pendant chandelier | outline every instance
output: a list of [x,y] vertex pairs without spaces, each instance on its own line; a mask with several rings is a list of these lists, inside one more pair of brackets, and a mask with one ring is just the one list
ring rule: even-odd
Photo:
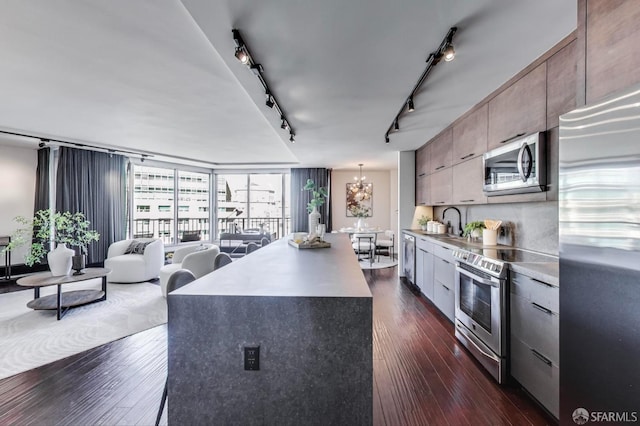
[[355,183],[353,187],[353,192],[355,193],[354,198],[358,201],[363,201],[371,199],[371,183],[365,183],[366,177],[362,175],[362,170],[363,164],[359,164],[359,176],[354,177]]

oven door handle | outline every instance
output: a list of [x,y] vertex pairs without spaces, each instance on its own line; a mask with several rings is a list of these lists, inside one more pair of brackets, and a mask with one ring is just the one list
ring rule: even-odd
[[461,274],[473,279],[473,280],[478,282],[482,284],[497,288],[499,288],[500,287],[499,282],[494,281],[483,278],[457,266],[456,271]]

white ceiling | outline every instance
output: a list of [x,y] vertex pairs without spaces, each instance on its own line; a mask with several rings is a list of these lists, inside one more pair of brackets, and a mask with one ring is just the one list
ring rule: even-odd
[[[13,0],[0,3],[0,129],[154,154],[156,159],[171,157],[187,164],[269,166],[319,166],[354,169],[359,162],[369,168],[395,168],[396,151],[417,148],[576,28],[576,0],[513,1],[509,0],[329,0],[304,2],[297,0],[109,0]],[[436,49],[451,25],[459,27],[455,38],[456,60],[436,66],[415,99],[416,111],[400,120],[401,131],[391,135],[391,144],[384,144],[384,133],[425,67],[428,54]],[[256,77],[235,59],[231,28],[239,28],[256,61],[263,65],[266,79],[296,131],[296,144],[291,144],[275,112],[264,105],[264,92]],[[0,143],[16,143],[14,138],[0,137]]]

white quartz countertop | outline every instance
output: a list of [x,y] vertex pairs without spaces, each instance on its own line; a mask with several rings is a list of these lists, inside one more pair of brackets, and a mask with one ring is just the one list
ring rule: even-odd
[[[514,271],[555,286],[559,286],[559,262],[555,260],[547,262],[509,262],[510,268]],[[401,232],[406,232],[418,237],[425,237],[430,239],[435,243],[446,246],[450,248],[470,249],[477,248],[488,248],[480,243],[469,242],[465,239],[452,237],[445,234],[438,234],[430,233],[420,230],[406,229]],[[497,246],[488,246],[491,248],[510,248],[523,249],[523,248],[499,245]]]
[[217,270],[171,293],[169,297],[185,295],[263,296],[289,297],[372,297],[369,289],[347,234],[327,234],[324,239],[332,244],[331,248],[299,249],[289,245],[287,237],[272,243]]

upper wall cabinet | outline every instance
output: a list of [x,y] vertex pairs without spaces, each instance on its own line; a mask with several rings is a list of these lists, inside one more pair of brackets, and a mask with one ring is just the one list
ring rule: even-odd
[[548,59],[547,64],[547,129],[551,129],[559,125],[559,116],[576,108],[577,44],[575,40]]
[[416,182],[416,205],[430,205],[431,200],[430,193],[430,186],[429,184],[431,175],[424,175],[417,177]]
[[430,173],[429,171],[430,149],[431,151],[430,144],[427,144],[416,150],[416,176],[419,177],[425,176],[425,175]]
[[484,105],[463,119],[453,126],[452,133],[453,142],[452,163],[456,164],[481,155],[485,153],[487,149],[488,108],[487,104]]
[[546,129],[546,69],[546,62],[537,67],[489,101],[488,122],[488,149],[495,148],[505,141],[520,134],[528,134]]
[[451,166],[452,162],[452,133],[451,126],[431,141],[429,168],[429,173],[433,173]]
[[580,40],[586,44],[586,61],[585,68],[586,90],[586,100],[587,105],[610,94],[633,84],[640,82],[640,45],[638,41],[640,33],[640,2],[636,1],[588,1],[586,20],[585,24],[579,23],[579,27],[584,25],[586,40]]
[[483,175],[484,171],[482,157],[479,156],[472,159],[453,166],[452,171],[453,184],[452,199],[453,204],[487,204],[487,198],[484,194],[483,189]]
[[452,202],[452,168],[450,167],[439,171],[429,176],[429,201],[431,205],[450,205]]

